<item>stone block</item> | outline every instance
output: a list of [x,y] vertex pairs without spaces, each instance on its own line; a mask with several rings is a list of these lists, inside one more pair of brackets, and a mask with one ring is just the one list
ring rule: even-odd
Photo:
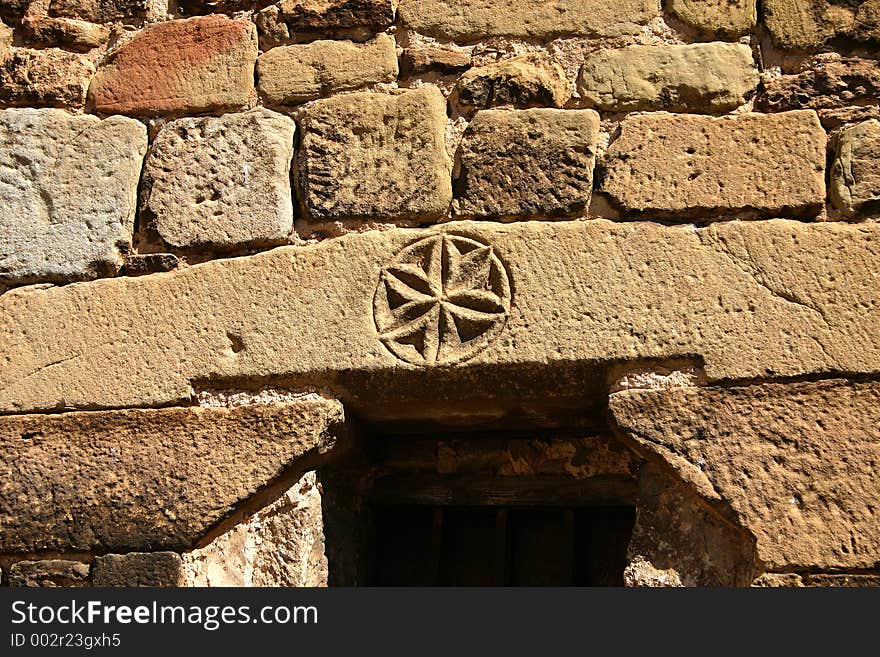
[[12,106],[61,107],[77,108],[85,105],[87,89],[96,67],[85,56],[55,48],[37,49],[11,47],[7,50],[5,59],[0,60],[0,104]]
[[161,551],[159,552],[135,552],[123,554],[110,554],[96,557],[93,569],[93,582],[95,587],[176,587],[182,585],[184,580],[181,557],[176,552]]
[[562,107],[570,96],[569,85],[562,67],[557,63],[544,56],[535,54],[525,54],[481,67],[471,68],[458,80],[454,91],[456,101],[462,105],[480,108],[486,108],[507,105],[517,108],[523,108],[547,106]]
[[90,585],[90,568],[88,564],[77,561],[56,559],[34,561],[26,560],[13,563],[9,569],[9,585],[15,587],[84,587]]
[[830,172],[830,196],[835,207],[848,216],[854,216],[863,211],[872,211],[877,209],[880,204],[880,120],[874,119],[843,129],[834,138],[834,157]]

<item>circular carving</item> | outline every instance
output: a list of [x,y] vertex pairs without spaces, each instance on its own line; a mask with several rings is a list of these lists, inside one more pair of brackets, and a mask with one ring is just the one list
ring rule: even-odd
[[420,366],[457,363],[471,358],[489,344],[504,327],[510,310],[511,292],[508,273],[490,246],[468,237],[446,234],[439,234],[418,241],[400,251],[393,262],[382,270],[374,299],[374,318],[381,341],[395,356],[408,363]]

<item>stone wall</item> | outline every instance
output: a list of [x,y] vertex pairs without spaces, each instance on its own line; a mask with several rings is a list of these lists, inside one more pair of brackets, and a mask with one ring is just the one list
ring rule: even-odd
[[[363,447],[374,436],[456,434],[428,467],[436,476],[454,476],[462,462],[477,462],[492,477],[517,477],[549,462],[563,481],[608,475],[590,465],[622,450],[637,513],[624,578],[629,585],[877,585],[880,581],[880,101],[880,2],[832,0],[347,0],[0,0],[0,582],[11,585],[317,585],[358,582],[353,531],[372,474]],[[488,455],[468,447],[468,435],[515,429],[522,442]],[[596,438],[573,449],[570,434]],[[569,439],[537,438],[564,429]]]

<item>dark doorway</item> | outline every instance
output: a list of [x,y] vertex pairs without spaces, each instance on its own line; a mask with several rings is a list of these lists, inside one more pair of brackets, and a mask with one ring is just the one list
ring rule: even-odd
[[380,504],[372,507],[373,526],[368,584],[385,586],[623,586],[623,571],[626,565],[626,551],[636,515],[632,506],[547,507],[535,506],[445,506]]

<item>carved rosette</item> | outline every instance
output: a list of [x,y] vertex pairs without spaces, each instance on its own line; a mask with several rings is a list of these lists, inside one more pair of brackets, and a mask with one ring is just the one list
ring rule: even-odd
[[471,238],[448,234],[439,234],[419,240],[399,252],[393,262],[382,270],[374,299],[374,317],[380,340],[399,359],[417,366],[428,366],[459,363],[473,357],[497,337],[507,321],[511,303],[511,288],[508,273],[492,247]]

